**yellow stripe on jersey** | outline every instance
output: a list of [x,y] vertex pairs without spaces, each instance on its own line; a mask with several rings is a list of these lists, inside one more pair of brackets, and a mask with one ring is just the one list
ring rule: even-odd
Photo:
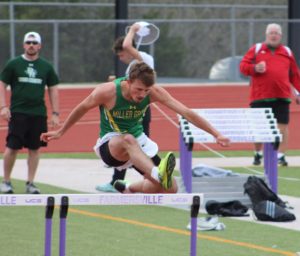
[[112,128],[115,132],[120,132],[121,134],[121,131],[118,126],[115,122],[110,112],[108,111],[110,110],[104,109],[105,113]]

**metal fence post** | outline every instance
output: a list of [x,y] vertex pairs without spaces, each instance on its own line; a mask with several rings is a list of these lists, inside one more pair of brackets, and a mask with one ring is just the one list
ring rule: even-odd
[[11,2],[9,4],[9,9],[10,27],[10,57],[13,58],[14,58],[16,54],[15,49],[15,27],[14,8],[14,4],[15,3]]
[[54,67],[58,75],[59,73],[59,24],[56,22],[54,22],[53,25],[53,61]]

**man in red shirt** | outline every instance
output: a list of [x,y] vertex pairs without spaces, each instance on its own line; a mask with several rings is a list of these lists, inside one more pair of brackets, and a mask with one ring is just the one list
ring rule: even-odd
[[[250,106],[253,108],[272,108],[274,114],[283,137],[278,153],[278,163],[283,166],[287,166],[288,164],[285,158],[285,151],[287,150],[288,142],[289,105],[291,101],[291,83],[297,91],[300,91],[300,74],[294,57],[290,49],[281,43],[282,37],[282,30],[280,25],[276,24],[269,24],[266,29],[266,37],[265,42],[256,44],[250,48],[243,58],[240,64],[240,71],[245,75],[251,77],[250,84]],[[262,143],[256,143],[255,148],[254,165],[260,165],[262,157]],[[296,92],[297,102],[299,105],[300,99],[299,92]]]

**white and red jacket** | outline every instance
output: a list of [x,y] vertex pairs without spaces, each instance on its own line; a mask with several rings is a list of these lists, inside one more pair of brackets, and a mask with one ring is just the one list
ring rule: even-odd
[[[272,52],[264,42],[258,48],[256,44],[250,48],[243,58],[240,64],[240,69],[241,73],[247,76],[251,76],[251,83],[250,102],[266,99],[278,98],[289,99],[291,96],[291,83],[300,93],[300,74],[294,57],[290,50],[285,45],[280,45]],[[263,73],[257,73],[255,70],[255,65],[262,61],[266,61],[266,71]]]

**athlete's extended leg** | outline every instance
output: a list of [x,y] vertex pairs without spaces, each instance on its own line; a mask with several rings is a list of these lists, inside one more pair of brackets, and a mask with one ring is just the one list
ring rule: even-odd
[[143,173],[145,178],[151,181],[151,182],[159,184],[166,189],[170,189],[172,186],[172,174],[175,167],[175,156],[171,153],[167,154],[167,155],[163,161],[161,161],[159,168],[154,165],[152,161],[141,149],[135,138],[131,135],[126,135],[113,137],[109,142],[109,150],[111,155],[116,159],[120,161],[126,161],[130,160],[133,165]]
[[[136,182],[128,185],[126,181],[119,180],[114,184],[116,189],[120,192],[123,193],[176,193],[178,189],[176,181],[172,176],[171,188],[167,189],[164,188],[154,180],[152,179],[144,179],[141,181]],[[152,159],[152,160],[156,167],[160,164],[161,160],[159,156],[155,155]],[[134,166],[135,169],[142,175],[143,175],[142,171],[137,168]]]
[[130,184],[123,192],[124,193],[175,193],[178,191],[178,187],[175,179],[172,176],[172,187],[168,189],[163,188],[160,184],[157,184],[157,183],[147,179],[145,179],[141,181]]

